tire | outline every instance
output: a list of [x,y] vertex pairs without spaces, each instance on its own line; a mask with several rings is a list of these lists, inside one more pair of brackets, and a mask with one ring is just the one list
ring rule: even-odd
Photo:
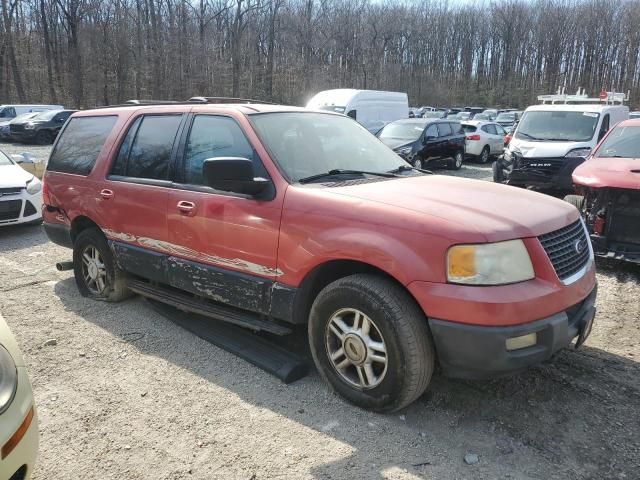
[[463,151],[458,151],[455,155],[450,165],[451,165],[451,169],[456,170],[460,170],[462,167],[464,159],[464,155]]
[[38,131],[35,137],[35,143],[39,145],[43,145],[51,143],[51,136],[49,132],[45,130],[42,130]]
[[[390,412],[403,408],[423,394],[430,382],[434,369],[435,353],[431,336],[424,313],[409,294],[399,286],[386,279],[370,274],[356,274],[338,280],[330,284],[319,293],[311,308],[308,329],[310,347],[315,364],[321,376],[331,388],[351,403],[365,409],[380,412]],[[369,325],[367,337],[360,336],[365,330],[337,327],[339,318],[343,326],[354,327],[356,314],[361,314],[360,326]],[[375,350],[362,343],[361,338],[366,339],[368,345],[376,344]],[[377,356],[376,360],[371,359],[371,354]],[[336,353],[333,361],[329,356]]]
[[489,146],[484,146],[483,150],[478,158],[480,163],[482,164],[486,164],[490,159],[490,150]]
[[583,196],[577,195],[567,195],[564,197],[564,201],[574,206],[579,210],[577,211],[582,211],[583,209],[585,200]]
[[[74,272],[76,283],[81,295],[96,300],[117,302],[130,296],[131,292],[126,288],[126,275],[116,264],[106,239],[100,230],[93,228],[82,231],[74,241],[73,255]],[[94,252],[98,254],[97,260],[102,267],[89,272],[88,262],[83,262],[84,254],[88,254],[95,263],[96,258]],[[86,281],[87,274],[97,271],[101,274],[102,282],[96,281]]]

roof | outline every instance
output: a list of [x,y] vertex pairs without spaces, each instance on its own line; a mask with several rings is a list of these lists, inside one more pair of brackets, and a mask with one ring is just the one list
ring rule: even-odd
[[466,120],[461,122],[459,122],[463,125],[467,125],[478,126],[488,124],[496,124],[496,122],[488,120]]
[[629,108],[623,105],[599,104],[542,104],[528,107],[525,111],[554,111],[585,112],[583,111],[598,113],[605,110],[616,109],[627,109]]

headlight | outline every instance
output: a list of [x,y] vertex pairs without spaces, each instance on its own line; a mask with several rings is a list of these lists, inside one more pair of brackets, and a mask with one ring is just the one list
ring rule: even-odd
[[13,399],[17,388],[17,367],[12,357],[6,349],[0,344],[0,414],[7,410]]
[[403,147],[396,150],[396,153],[402,155],[407,155],[411,153],[412,149],[411,147]]
[[534,279],[534,272],[530,257],[522,240],[517,239],[498,243],[471,245],[459,245],[451,247],[447,254],[447,281],[454,283],[478,285],[497,285],[514,283]]
[[588,148],[580,148],[572,150],[567,153],[565,157],[586,157],[590,154],[591,148],[587,147]]
[[31,194],[32,195],[37,193],[41,191],[42,185],[42,183],[35,177],[33,177],[29,182],[28,180],[26,187],[27,193]]
[[28,130],[34,129],[35,128],[35,124],[26,124],[24,128]]

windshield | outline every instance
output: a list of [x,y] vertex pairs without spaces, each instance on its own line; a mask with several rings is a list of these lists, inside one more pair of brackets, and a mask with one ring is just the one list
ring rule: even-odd
[[346,108],[345,106],[325,105],[323,106],[318,107],[319,110],[323,110],[333,112],[344,114]]
[[497,116],[496,121],[499,122],[514,122],[515,120],[515,114],[509,113],[502,113]]
[[8,156],[1,151],[0,152],[0,166],[14,165],[13,164],[13,163]]
[[293,183],[300,179],[337,169],[386,172],[407,164],[397,155],[374,136],[361,126],[347,117],[313,112],[277,112],[251,115],[251,119],[255,129],[272,156],[283,172]]
[[410,141],[414,141],[418,139],[422,133],[427,122],[394,122],[385,126],[377,135],[380,139],[400,139]]
[[33,120],[42,121],[47,121],[52,120],[54,116],[60,112],[60,110],[52,110],[48,111],[42,112],[35,117],[34,116]]
[[594,156],[598,158],[607,157],[640,158],[640,126],[626,126],[616,128],[609,134],[598,149]]
[[530,111],[524,113],[514,136],[519,139],[535,141],[560,141],[583,142],[590,141],[593,137],[598,123],[599,113],[575,111]]

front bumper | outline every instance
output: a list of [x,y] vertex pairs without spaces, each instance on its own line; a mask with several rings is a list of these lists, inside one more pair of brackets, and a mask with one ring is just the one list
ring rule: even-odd
[[7,194],[0,196],[0,226],[7,225],[35,222],[42,218],[41,210],[42,206],[42,193],[30,194],[23,188],[20,193],[14,194]]
[[593,234],[590,236],[595,255],[601,257],[624,261],[637,264],[640,264],[640,244],[634,244],[611,241],[608,241],[607,237]]
[[[578,337],[585,329],[590,329],[596,311],[595,306],[597,287],[582,301],[566,310],[530,323],[507,327],[488,327],[461,324],[435,319],[428,319],[439,360],[445,374],[460,378],[489,378],[516,372],[549,359],[556,352],[569,346],[574,338]],[[537,340],[535,345],[511,351],[507,350],[506,343],[507,339],[525,335],[536,332]]]
[[512,161],[508,161],[502,155],[497,162],[497,167],[501,169],[505,184],[526,187],[533,187],[541,189],[564,190],[573,190],[573,183],[572,174],[576,167],[586,160],[582,157],[548,158],[531,158],[514,156]]
[[0,448],[6,445],[29,416],[29,412],[33,409],[33,414],[27,428],[16,445],[5,458],[0,458],[0,478],[8,479],[18,472],[16,478],[21,480],[29,478],[33,470],[37,458],[39,439],[37,414],[35,409],[31,387],[25,367],[18,367],[18,389],[15,397],[9,409],[0,416]]
[[10,138],[15,141],[20,142],[29,141],[35,139],[36,134],[37,130],[33,129],[25,130],[27,129],[19,131],[10,131]]

